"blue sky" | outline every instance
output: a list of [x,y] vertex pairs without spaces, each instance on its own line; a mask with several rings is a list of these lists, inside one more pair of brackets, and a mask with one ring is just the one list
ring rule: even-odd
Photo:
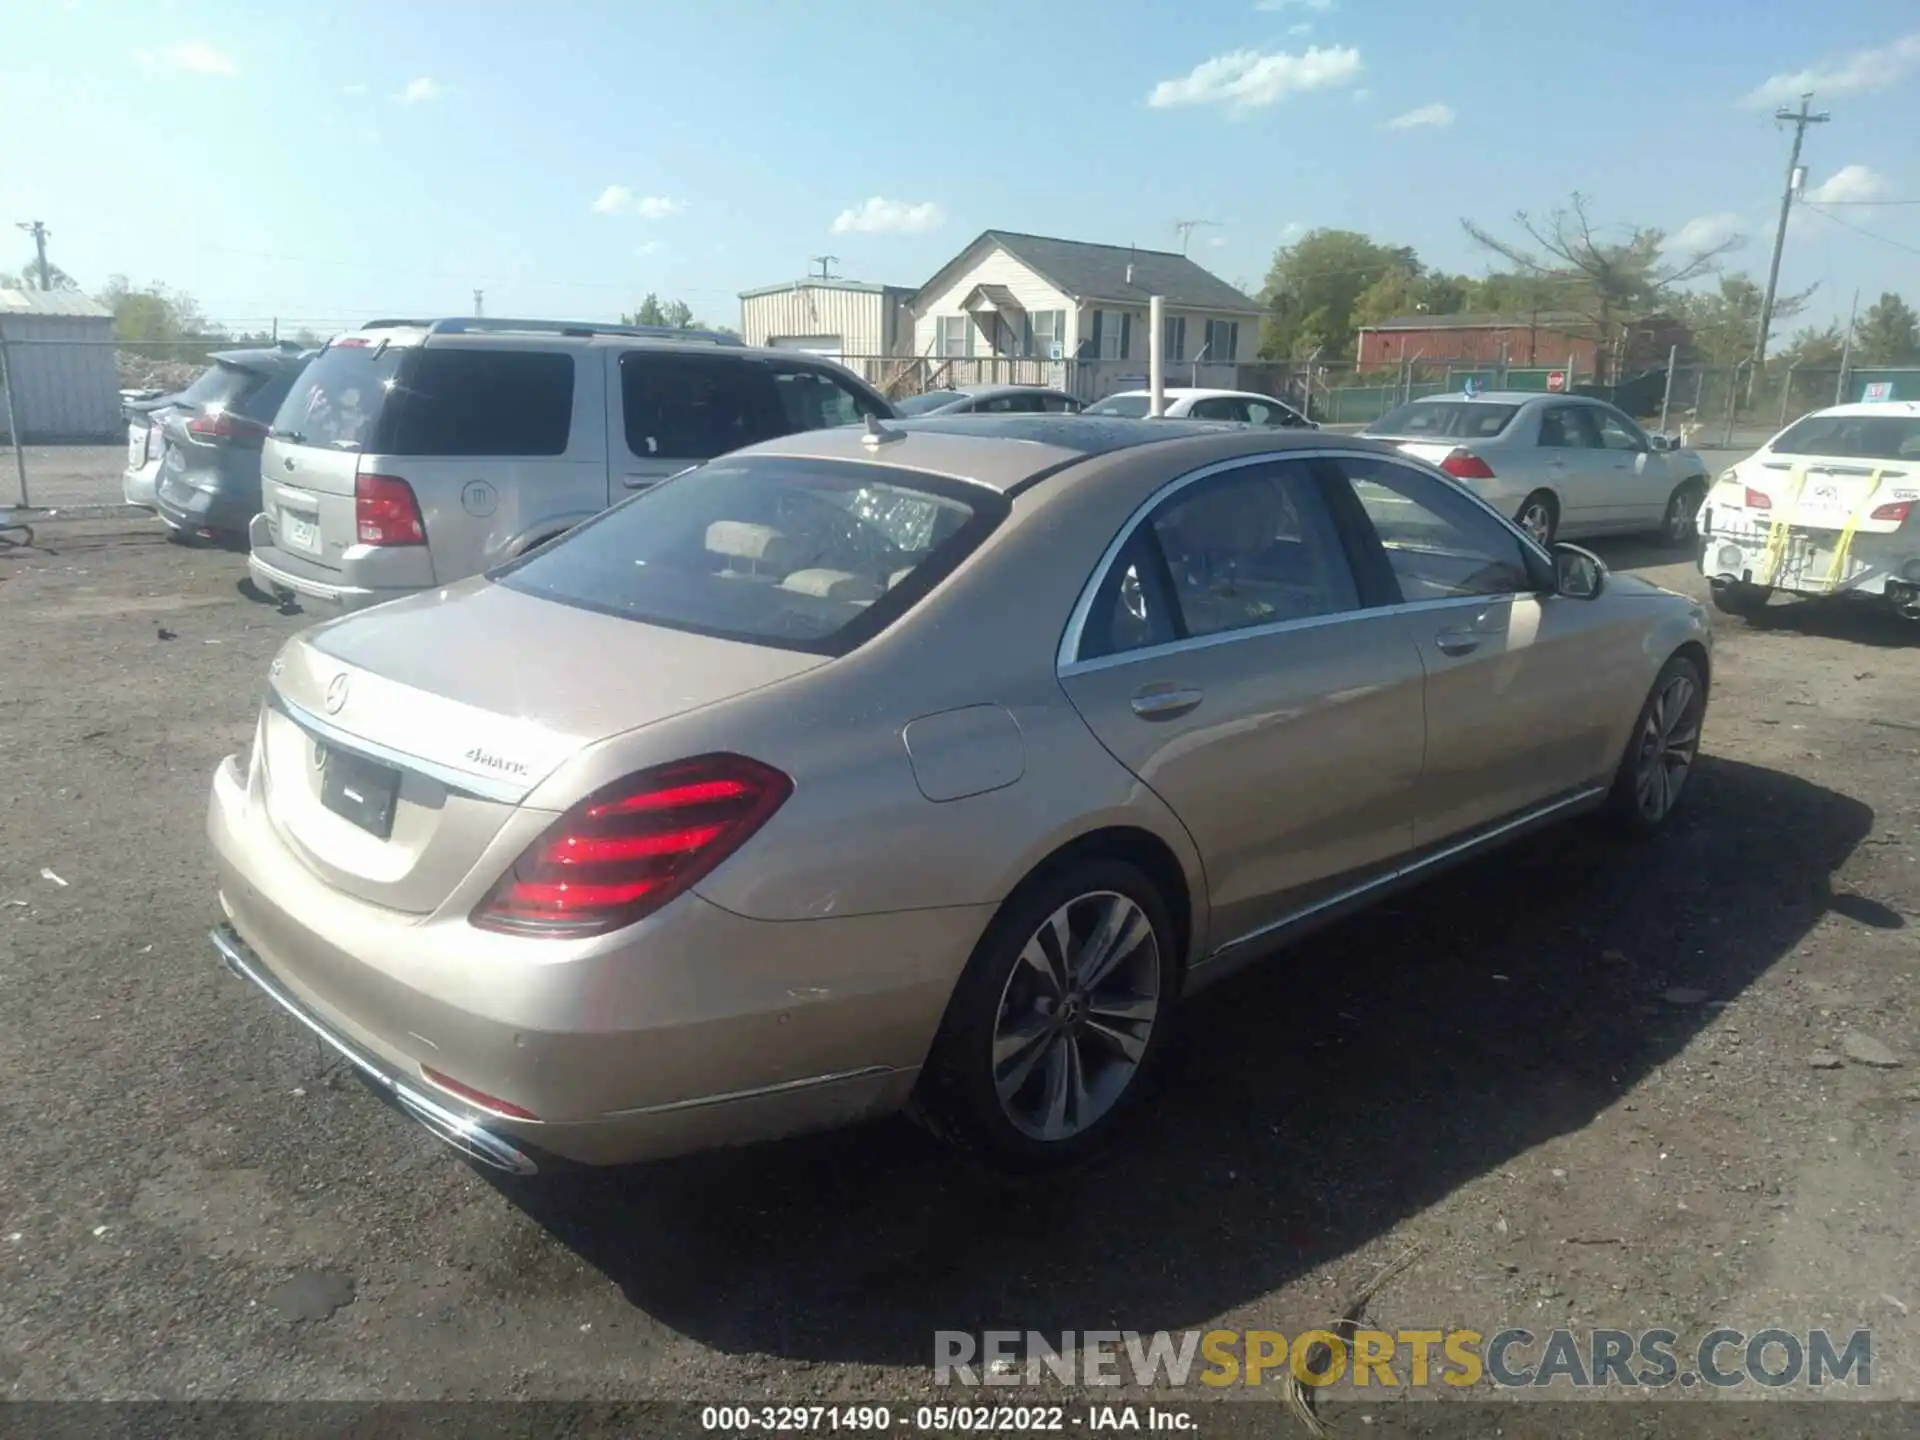
[[[608,318],[650,290],[684,298],[705,318],[737,324],[737,291],[799,275],[822,252],[850,277],[916,286],[986,227],[1176,249],[1175,219],[1204,219],[1190,252],[1226,279],[1258,287],[1277,243],[1305,228],[1339,225],[1415,246],[1429,263],[1478,274],[1488,268],[1458,224],[1550,209],[1577,187],[1601,217],[1713,238],[1733,227],[1752,235],[1731,265],[1763,273],[1788,148],[1769,101],[1811,85],[1834,121],[1809,133],[1812,193],[1838,200],[1920,201],[1920,12],[1907,0],[1817,6],[1778,0],[1635,0],[1578,8],[1500,0],[806,0],[550,0],[538,6],[486,0],[338,0],[317,4],[13,0],[0,49],[0,220],[44,219],[54,260],[92,289],[116,272],[185,289],[221,320],[334,328],[377,313],[467,313],[478,286],[490,313]],[[1795,217],[1782,283],[1821,286],[1813,314],[1845,313],[1852,290],[1900,289],[1920,304],[1920,205],[1852,204]],[[16,269],[31,246],[9,229],[0,240],[0,268]]]

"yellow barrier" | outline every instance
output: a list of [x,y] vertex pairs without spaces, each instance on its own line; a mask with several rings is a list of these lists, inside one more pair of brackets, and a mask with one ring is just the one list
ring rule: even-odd
[[1788,477],[1789,495],[1776,499],[1773,521],[1761,563],[1764,579],[1757,579],[1754,583],[1770,588],[1776,583],[1791,537],[1792,517],[1797,511],[1798,503],[1806,481],[1806,465],[1801,463],[1793,466]]
[[1855,507],[1842,531],[1825,584],[1825,589],[1830,592],[1835,591],[1844,580],[1852,542],[1858,525],[1872,506],[1880,488],[1883,470],[1877,469],[1873,472],[1868,489],[1861,503]]

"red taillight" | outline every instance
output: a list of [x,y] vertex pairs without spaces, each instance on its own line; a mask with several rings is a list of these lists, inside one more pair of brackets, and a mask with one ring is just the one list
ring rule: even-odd
[[185,428],[193,436],[204,438],[265,437],[268,428],[264,423],[235,415],[225,410],[216,410],[195,416],[187,422]]
[[511,1118],[534,1120],[539,1119],[531,1112],[454,1080],[440,1072],[422,1065],[422,1074],[434,1084],[488,1111]]
[[397,477],[375,474],[363,474],[356,477],[355,488],[357,536],[360,543],[384,546],[418,545],[425,544],[424,526],[414,494],[406,481]]
[[1486,480],[1495,478],[1494,472],[1481,457],[1464,448],[1455,448],[1441,463],[1440,468],[1454,477],[1463,479]]
[[566,814],[518,859],[471,915],[481,929],[564,938],[605,934],[654,913],[707,875],[761,827],[793,792],[791,779],[778,770],[738,755],[716,754],[649,769],[598,791]]
[[1913,508],[1913,502],[1903,501],[1881,505],[1871,512],[1871,519],[1877,521],[1890,521],[1903,524],[1909,517]]
[[1756,510],[1769,510],[1773,507],[1770,497],[1766,494],[1751,487],[1745,487],[1744,503],[1746,508]]

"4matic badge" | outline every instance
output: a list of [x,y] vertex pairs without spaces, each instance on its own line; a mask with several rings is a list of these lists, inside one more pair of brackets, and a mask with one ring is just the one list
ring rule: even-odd
[[472,763],[498,772],[505,775],[523,776],[527,774],[527,768],[524,763],[496,755],[480,747],[475,747],[466,752],[465,758]]

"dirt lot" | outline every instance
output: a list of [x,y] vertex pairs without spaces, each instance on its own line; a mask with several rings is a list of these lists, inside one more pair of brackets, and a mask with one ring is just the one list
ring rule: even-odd
[[[1635,848],[1569,830],[1454,876],[1205,996],[1191,1009],[1176,1066],[1141,1135],[1092,1171],[1017,1186],[959,1168],[906,1123],[571,1182],[516,1187],[482,1178],[319,1059],[314,1044],[213,961],[204,934],[217,915],[200,827],[211,769],[249,736],[269,655],[301,623],[240,597],[241,556],[167,546],[153,521],[49,522],[37,551],[0,551],[0,753],[6,757],[0,881],[0,1393],[8,1397],[706,1397],[724,1400],[926,1396],[934,1330],[1320,1326],[1379,1263],[1417,1241],[1422,1252],[1371,1304],[1383,1327],[1666,1326],[1692,1337],[1714,1326],[1873,1329],[1875,1392],[1920,1400],[1920,948],[1920,634],[1864,618],[1808,610],[1761,630],[1725,621],[1706,751],[1685,815],[1662,841]],[[1686,588],[1690,572],[1614,544],[1609,560]],[[1904,1066],[1861,1064],[1871,1045],[1880,1041]]]

